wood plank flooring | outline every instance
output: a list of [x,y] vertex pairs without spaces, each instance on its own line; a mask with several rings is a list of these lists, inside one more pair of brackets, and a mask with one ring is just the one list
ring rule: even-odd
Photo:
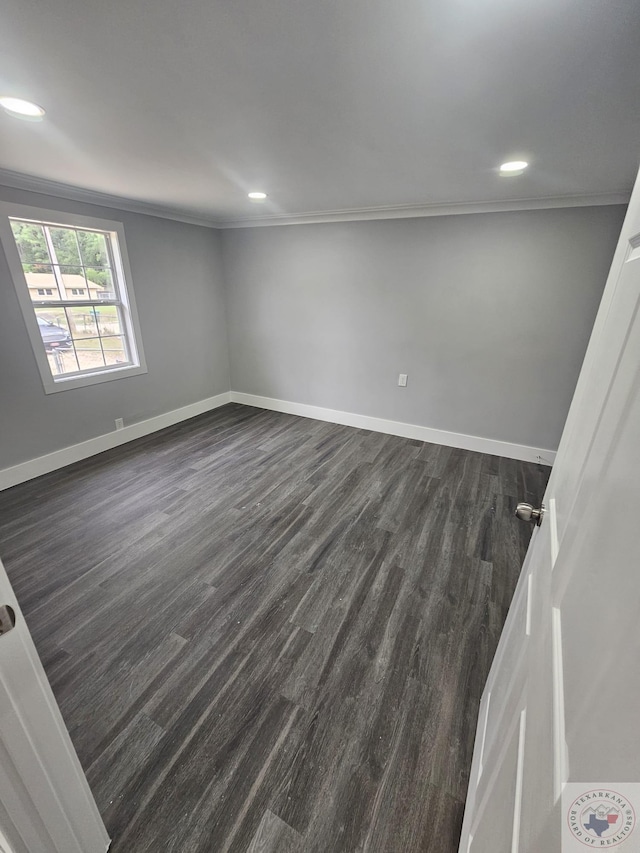
[[480,697],[531,532],[512,516],[517,498],[540,502],[549,468],[230,404],[220,409],[0,494],[0,550],[113,842],[112,853],[277,853],[454,853],[457,849]]

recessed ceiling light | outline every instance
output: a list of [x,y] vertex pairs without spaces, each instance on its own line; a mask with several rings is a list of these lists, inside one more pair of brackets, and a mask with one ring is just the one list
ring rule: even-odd
[[248,197],[253,200],[263,200],[267,198],[267,194],[263,192],[255,191],[248,193]]
[[527,161],[511,161],[502,164],[499,171],[501,176],[514,176],[521,175],[528,166]]
[[0,106],[10,115],[20,118],[30,120],[40,120],[45,114],[45,110],[36,104],[22,99],[6,96],[8,97],[0,97]]

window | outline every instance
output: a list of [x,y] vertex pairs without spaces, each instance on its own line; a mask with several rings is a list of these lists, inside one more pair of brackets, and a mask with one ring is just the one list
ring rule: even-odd
[[122,224],[81,216],[51,212],[2,203],[1,209],[0,232],[46,393],[146,372],[133,293]]

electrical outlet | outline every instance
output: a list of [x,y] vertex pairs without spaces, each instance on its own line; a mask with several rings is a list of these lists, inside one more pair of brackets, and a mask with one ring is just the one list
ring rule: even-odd
[[407,385],[408,375],[406,374],[399,374],[398,381],[398,386],[402,387],[406,387]]
[[123,418],[116,418],[115,420],[115,424],[116,430],[120,430],[124,428],[124,423]]

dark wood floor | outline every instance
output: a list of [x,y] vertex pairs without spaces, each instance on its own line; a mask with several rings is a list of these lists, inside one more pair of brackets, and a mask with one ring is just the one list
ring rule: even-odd
[[530,529],[512,516],[516,499],[541,500],[549,468],[233,405],[0,494],[0,550],[110,834],[113,853],[250,851],[264,853],[366,851],[370,853],[453,853],[457,848],[480,696],[526,548]]

